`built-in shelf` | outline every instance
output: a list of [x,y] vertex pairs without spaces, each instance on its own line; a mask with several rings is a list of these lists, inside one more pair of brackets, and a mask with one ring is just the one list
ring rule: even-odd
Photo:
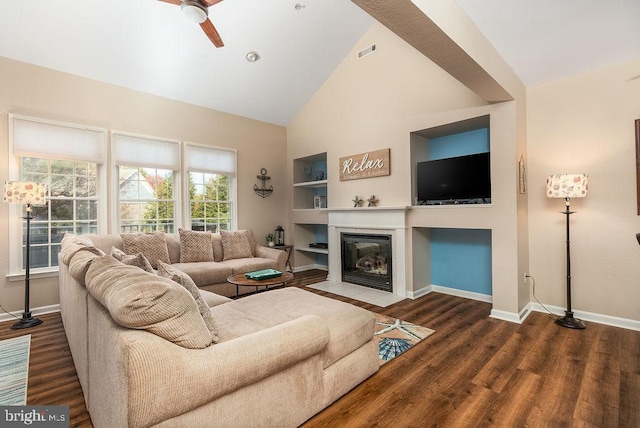
[[321,180],[317,181],[312,181],[304,182],[294,183],[293,187],[299,187],[318,188],[322,188],[327,186],[327,180]]
[[328,249],[324,249],[307,247],[300,247],[296,246],[294,250],[305,252],[328,255],[329,253]]

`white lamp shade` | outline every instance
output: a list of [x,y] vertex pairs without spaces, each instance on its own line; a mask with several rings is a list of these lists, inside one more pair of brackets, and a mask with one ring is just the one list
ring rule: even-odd
[[588,174],[555,174],[547,177],[547,184],[546,193],[548,198],[581,198],[587,196],[588,188]]
[[195,1],[186,1],[181,4],[181,9],[186,18],[190,21],[194,23],[203,23],[207,19],[208,15],[207,10]]
[[33,182],[6,181],[3,198],[3,202],[10,203],[16,203],[26,205],[45,205],[46,186],[42,184]]

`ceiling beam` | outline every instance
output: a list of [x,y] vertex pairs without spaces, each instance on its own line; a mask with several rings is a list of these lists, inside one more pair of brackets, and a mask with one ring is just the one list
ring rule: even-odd
[[410,0],[351,0],[357,5],[405,41],[489,103],[494,103],[513,100],[514,98],[482,67]]

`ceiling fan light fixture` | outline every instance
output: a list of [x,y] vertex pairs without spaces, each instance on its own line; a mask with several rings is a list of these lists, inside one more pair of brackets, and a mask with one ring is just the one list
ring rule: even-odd
[[252,63],[258,61],[260,58],[259,54],[257,52],[253,51],[246,53],[246,59],[247,61]]
[[181,9],[186,18],[192,22],[197,23],[203,23],[207,19],[208,15],[208,11],[207,7],[200,2],[196,0],[183,0],[181,4]]

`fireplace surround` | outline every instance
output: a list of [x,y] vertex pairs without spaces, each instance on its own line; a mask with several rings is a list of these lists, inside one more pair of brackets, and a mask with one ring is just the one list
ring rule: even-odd
[[392,251],[391,262],[391,267],[389,275],[392,288],[389,292],[396,297],[407,298],[407,279],[406,275],[407,265],[406,249],[407,241],[407,226],[406,213],[411,207],[401,206],[394,207],[328,208],[328,238],[329,248],[334,248],[340,251],[329,251],[329,269],[327,281],[338,284],[345,283],[342,279],[341,234],[385,235],[389,237]]

